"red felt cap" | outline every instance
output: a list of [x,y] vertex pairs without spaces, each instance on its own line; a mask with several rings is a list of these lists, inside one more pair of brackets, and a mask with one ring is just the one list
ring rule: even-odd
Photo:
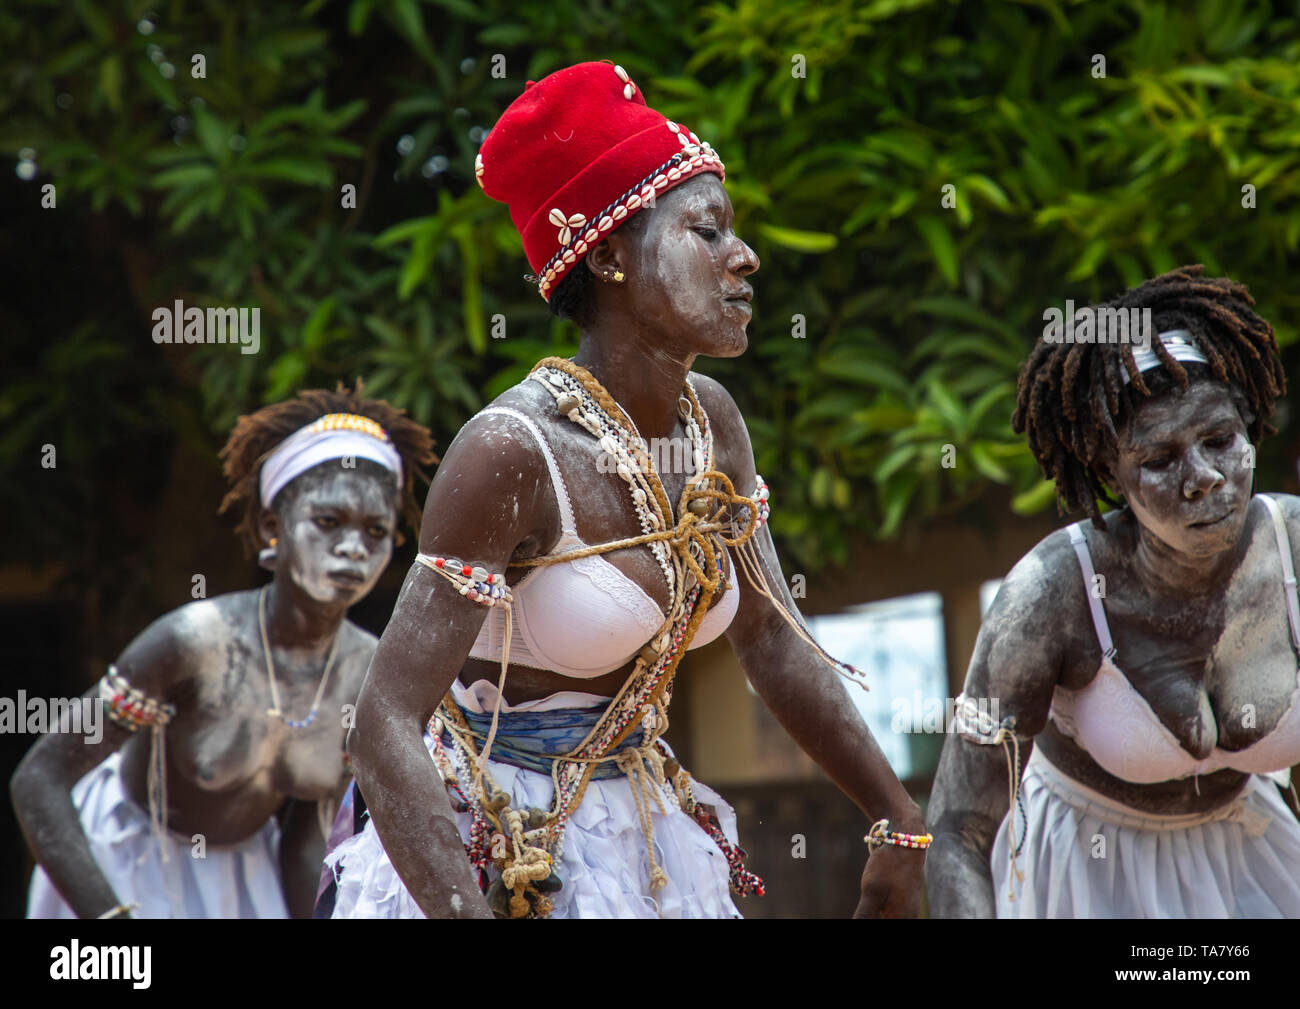
[[582,63],[556,71],[538,82],[528,81],[523,94],[506,109],[483,143],[476,159],[476,177],[487,196],[507,204],[544,298],[548,300],[567,270],[607,234],[664,191],[701,172],[712,172],[725,179],[725,168],[713,149],[683,125],[671,121],[646,105],[640,90],[621,67],[606,61]]

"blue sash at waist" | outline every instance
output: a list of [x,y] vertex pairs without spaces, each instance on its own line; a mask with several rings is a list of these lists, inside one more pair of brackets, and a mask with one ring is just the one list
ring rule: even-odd
[[[489,759],[550,775],[554,761],[549,755],[561,755],[570,752],[582,742],[595,726],[604,712],[604,708],[542,710],[541,711],[501,712]],[[480,750],[491,726],[492,713],[477,713],[461,708],[461,712],[476,736],[476,745]],[[592,776],[595,781],[623,776],[622,772],[611,759],[596,764]],[[639,727],[610,752],[614,754],[641,745],[645,732]],[[450,736],[444,732],[443,743],[450,744]]]

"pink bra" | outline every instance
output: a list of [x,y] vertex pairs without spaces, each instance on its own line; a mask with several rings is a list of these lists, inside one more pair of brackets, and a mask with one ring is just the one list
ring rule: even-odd
[[[534,569],[513,587],[512,626],[509,662],[583,679],[592,678],[614,671],[629,662],[664,623],[665,612],[637,583],[599,555]],[[570,499],[549,444],[533,419],[509,407],[489,407],[479,414],[505,414],[522,423],[531,432],[545,456],[562,524],[562,535],[551,551],[555,554],[587,545],[578,537]],[[732,567],[732,585],[705,615],[688,647],[695,649],[718,638],[729,627],[739,604],[739,585]],[[504,634],[504,612],[494,607],[488,613],[469,656],[500,663]]]
[[[1103,656],[1096,677],[1080,691],[1056,686],[1049,715],[1059,729],[1085,749],[1101,767],[1116,777],[1132,783],[1154,783],[1210,773],[1227,768],[1247,773],[1266,774],[1286,769],[1300,761],[1300,687],[1292,694],[1288,709],[1271,732],[1248,747],[1234,751],[1217,747],[1202,761],[1188,753],[1114,663],[1115,650],[1101,601],[1093,594],[1094,571],[1080,522],[1068,528],[1083,574],[1094,627]],[[1289,539],[1279,505],[1269,496],[1257,495],[1271,513],[1283,568],[1285,592],[1293,645],[1300,654],[1300,606]]]

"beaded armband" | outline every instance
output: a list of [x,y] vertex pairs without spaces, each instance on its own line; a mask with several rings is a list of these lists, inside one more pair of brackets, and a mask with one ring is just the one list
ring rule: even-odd
[[770,490],[761,476],[757,476],[756,489],[751,496],[756,503],[758,511],[757,524],[761,526],[767,522],[770,512],[769,500]]
[[457,587],[460,594],[470,600],[490,607],[498,605],[510,605],[513,599],[504,574],[494,574],[479,566],[472,566],[447,558],[419,553],[416,557],[417,561],[440,574]]
[[114,723],[133,732],[145,727],[167,725],[177,712],[175,706],[157,700],[148,696],[141,690],[131,687],[117,671],[115,666],[110,666],[106,674],[100,681],[100,695],[107,703],[106,713]]
[[874,823],[864,839],[871,851],[887,845],[916,849],[927,849],[933,841],[933,836],[928,833],[919,835],[889,830],[889,822],[886,818]]

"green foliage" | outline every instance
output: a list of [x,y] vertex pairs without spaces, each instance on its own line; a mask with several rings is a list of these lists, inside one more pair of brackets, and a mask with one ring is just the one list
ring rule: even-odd
[[[302,387],[365,376],[370,389],[413,411],[445,446],[466,417],[547,353],[572,353],[577,334],[545,314],[507,213],[474,186],[473,159],[483,133],[529,80],[577,60],[609,58],[625,66],[656,107],[709,140],[725,160],[738,229],[761,255],[749,355],[700,365],[731,388],[749,420],[759,466],[775,490],[773,526],[795,564],[846,561],[854,536],[893,537],[907,522],[964,508],[996,484],[1010,488],[1019,512],[1049,507],[1053,498],[1009,424],[1016,372],[1049,306],[1100,299],[1180,263],[1197,261],[1248,283],[1286,346],[1296,339],[1290,260],[1300,237],[1299,23],[1264,3],[1219,1],[994,3],[741,0],[728,4],[466,0],[328,3],[26,2],[0,14],[0,148],[37,150],[41,176],[58,184],[61,214],[123,238],[138,262],[132,292],[141,317],[183,295],[187,304],[261,306],[262,352],[244,356],[225,347],[192,348],[177,381],[199,387],[208,430],[224,432],[238,413]],[[135,354],[151,352],[138,319],[107,318],[89,303],[80,318]],[[58,380],[57,369],[2,393],[0,417]],[[10,429],[1,445],[9,458],[43,437],[28,426]],[[1263,451],[1261,486],[1278,486],[1282,448]],[[90,384],[81,406],[109,406],[110,387]],[[58,336],[68,346],[94,346],[80,324]],[[194,53],[205,54],[207,78],[190,76]],[[1258,209],[1242,208],[1245,184],[1256,186]],[[356,186],[356,210],[342,207],[342,186]],[[491,75],[495,53],[505,57],[506,78]],[[1094,77],[1094,53],[1106,57],[1106,77]]]

